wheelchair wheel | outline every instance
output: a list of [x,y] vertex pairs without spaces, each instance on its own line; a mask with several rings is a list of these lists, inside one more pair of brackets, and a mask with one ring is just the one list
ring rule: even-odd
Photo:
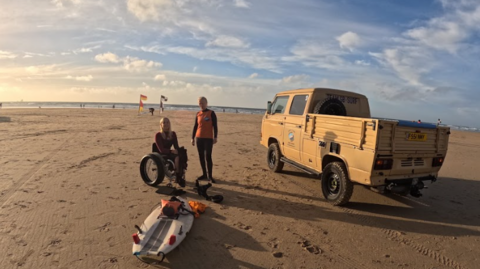
[[152,154],[145,155],[142,159],[140,165],[140,170],[141,176],[144,182],[148,185],[152,186],[156,186],[163,182],[165,176],[164,165],[163,159],[160,154],[156,153],[150,153]]

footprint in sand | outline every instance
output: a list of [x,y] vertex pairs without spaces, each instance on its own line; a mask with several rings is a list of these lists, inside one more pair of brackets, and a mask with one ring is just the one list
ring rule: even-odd
[[322,252],[322,250],[318,247],[314,245],[312,245],[308,240],[304,240],[300,242],[298,242],[304,250],[308,251],[309,253],[316,254],[321,254]]
[[97,230],[98,228],[100,232],[101,231],[108,232],[109,230],[108,226],[112,225],[110,224],[112,223],[108,222],[102,226],[98,227]]
[[248,231],[252,229],[252,227],[244,224],[240,222],[237,223],[233,225],[236,226],[241,229],[246,230]]
[[56,246],[58,245],[63,241],[59,239],[53,239],[55,240],[51,240],[51,242],[47,245],[52,246]]

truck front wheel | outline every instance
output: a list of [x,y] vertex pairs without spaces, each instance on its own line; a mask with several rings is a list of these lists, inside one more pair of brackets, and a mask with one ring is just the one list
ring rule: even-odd
[[280,172],[283,168],[284,164],[285,163],[280,160],[281,156],[281,153],[279,147],[277,143],[271,143],[268,149],[267,160],[269,168],[274,172]]
[[348,178],[345,165],[341,162],[333,162],[326,165],[322,172],[322,177],[321,181],[323,194],[327,201],[336,206],[347,204],[353,193],[353,184]]

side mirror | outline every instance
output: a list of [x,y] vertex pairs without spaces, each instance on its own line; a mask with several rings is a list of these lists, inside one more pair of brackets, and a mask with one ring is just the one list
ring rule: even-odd
[[272,103],[273,102],[269,101],[267,103],[267,114],[271,114],[271,111]]

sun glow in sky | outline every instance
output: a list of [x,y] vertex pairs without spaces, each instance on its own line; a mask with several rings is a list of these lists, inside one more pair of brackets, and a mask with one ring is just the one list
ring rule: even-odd
[[413,0],[393,1],[356,0],[346,1],[322,0],[280,1],[266,0],[28,0],[0,1],[0,102],[19,101],[137,102],[139,94],[147,95],[152,103],[162,95],[168,96],[171,104],[196,104],[198,96],[205,95],[213,105],[263,108],[277,91],[308,87],[330,87],[362,93],[369,98],[373,116],[435,122],[440,117],[443,122],[479,127],[480,72],[480,1],[476,0]]

